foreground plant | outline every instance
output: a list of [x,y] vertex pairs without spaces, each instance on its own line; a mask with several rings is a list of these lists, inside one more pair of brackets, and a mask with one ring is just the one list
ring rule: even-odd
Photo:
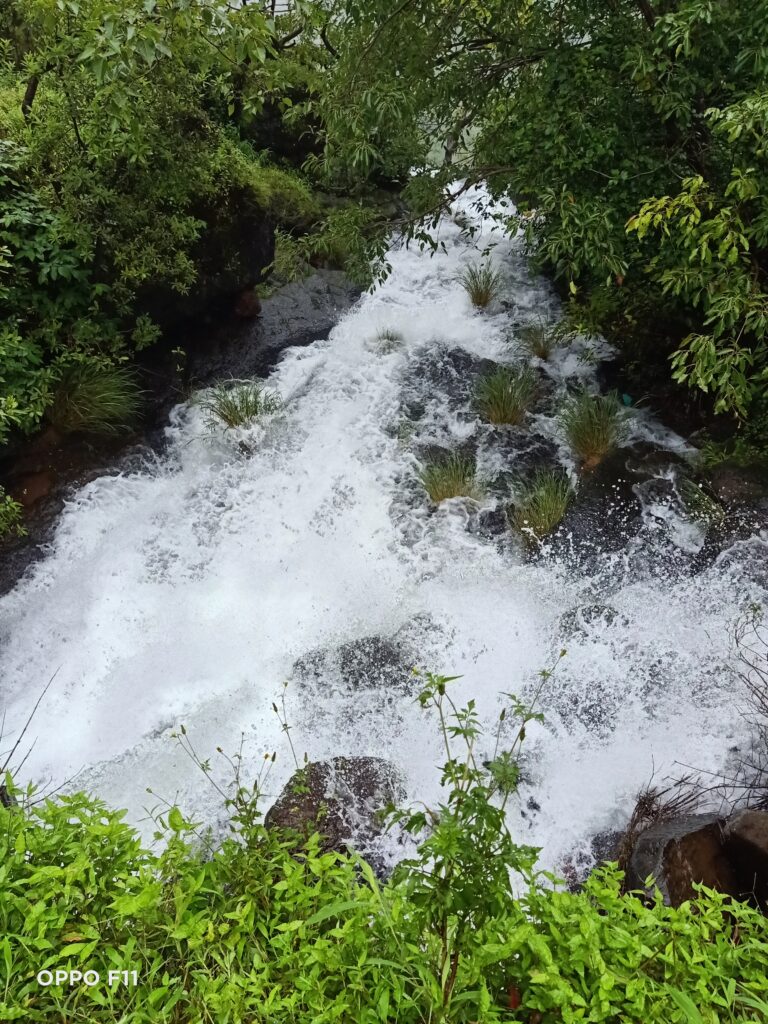
[[539,470],[522,489],[511,513],[511,522],[528,540],[540,540],[553,531],[563,519],[573,496],[573,490],[569,481],[564,473],[554,470]]
[[141,409],[143,393],[134,371],[127,367],[106,365],[94,362],[77,363],[65,371],[55,388],[53,401],[46,415],[54,428],[64,433],[81,432],[97,434],[115,434],[130,429],[138,417]]
[[620,444],[626,434],[625,410],[616,392],[605,395],[593,395],[583,392],[569,399],[561,412],[561,421],[569,445],[573,453],[581,462],[585,470],[593,469]]
[[475,389],[474,402],[481,415],[489,422],[496,424],[520,425],[533,402],[536,391],[536,374],[528,367],[517,369],[501,367],[479,381]]
[[462,497],[478,498],[480,491],[476,479],[476,472],[474,460],[457,452],[446,458],[430,463],[421,470],[419,477],[431,500],[436,504],[455,497]]
[[276,393],[255,382],[246,380],[232,380],[225,383],[221,383],[199,395],[195,402],[207,415],[209,427],[213,428],[223,424],[226,429],[233,429],[246,426],[260,418],[278,412],[282,406],[281,397]]
[[0,540],[11,536],[21,537],[27,533],[23,523],[23,506],[15,500],[0,486]]
[[501,288],[502,282],[501,274],[493,268],[490,263],[470,263],[465,269],[460,277],[460,281],[474,306],[478,308],[486,308],[498,294]]

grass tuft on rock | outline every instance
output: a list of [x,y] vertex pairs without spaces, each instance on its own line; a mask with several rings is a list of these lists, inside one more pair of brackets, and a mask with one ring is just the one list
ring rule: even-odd
[[585,470],[593,469],[620,444],[626,434],[625,411],[616,392],[605,395],[591,395],[583,391],[566,402],[561,414],[561,420],[568,443],[573,453],[580,461]]
[[481,416],[490,423],[518,425],[522,422],[535,397],[537,380],[535,373],[527,367],[517,369],[509,367],[500,368],[481,379],[475,388],[474,403]]
[[106,365],[91,362],[75,364],[67,370],[56,385],[52,403],[46,414],[54,428],[62,433],[80,432],[105,435],[121,433],[130,429],[138,417],[141,409],[143,393],[134,371],[126,367]]
[[528,540],[540,540],[552,532],[563,519],[573,496],[573,490],[569,480],[563,472],[556,470],[539,470],[523,488],[511,513],[510,520],[515,528]]
[[688,517],[692,520],[699,523],[705,528],[722,526],[726,516],[725,509],[715,497],[708,492],[703,486],[688,478],[684,478],[680,483],[679,488],[680,495]]
[[223,425],[227,430],[245,426],[264,416],[278,412],[282,406],[282,400],[278,394],[253,381],[232,380],[225,383],[220,383],[200,395],[197,399],[198,405],[207,415],[210,428]]
[[474,460],[457,452],[446,458],[427,464],[418,475],[431,500],[437,504],[445,500],[457,497],[477,498],[481,494],[476,479],[476,470]]
[[473,305],[478,308],[486,308],[500,291],[502,282],[501,274],[488,263],[470,263],[465,269],[460,278],[461,283],[468,295]]
[[375,348],[378,353],[382,355],[386,355],[396,351],[401,348],[404,340],[402,334],[390,328],[385,328],[378,331],[375,340]]
[[540,321],[523,326],[520,330],[520,334],[524,348],[530,355],[545,361],[549,360],[555,346],[556,334]]

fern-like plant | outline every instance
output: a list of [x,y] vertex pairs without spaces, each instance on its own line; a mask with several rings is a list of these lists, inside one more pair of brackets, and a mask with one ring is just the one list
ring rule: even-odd
[[436,504],[451,498],[463,496],[473,498],[479,497],[480,490],[476,481],[474,459],[455,453],[446,458],[427,464],[419,474],[420,479],[431,500]]
[[607,455],[617,447],[626,435],[625,411],[617,394],[593,395],[582,392],[566,402],[561,414],[561,420],[565,434],[572,451],[586,470],[594,469]]
[[501,367],[480,380],[475,388],[474,401],[480,415],[490,423],[518,425],[522,422],[535,397],[536,389],[536,375],[529,367],[519,368]]

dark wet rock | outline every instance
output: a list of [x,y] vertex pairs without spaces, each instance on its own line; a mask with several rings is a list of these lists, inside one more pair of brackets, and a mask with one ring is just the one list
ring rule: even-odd
[[492,509],[483,509],[478,512],[477,516],[471,517],[466,527],[470,533],[488,540],[493,540],[509,533],[509,522],[506,508],[502,506]]
[[570,891],[575,892],[581,889],[588,876],[595,868],[608,863],[618,861],[623,840],[625,834],[618,830],[606,830],[591,837],[588,848],[578,850],[564,860],[560,868]]
[[413,667],[416,662],[416,656],[407,642],[398,637],[369,636],[331,648],[322,648],[304,655],[294,663],[293,675],[299,682],[319,684],[326,693],[338,690],[374,689],[383,693],[394,693],[401,694],[413,688]]
[[716,497],[726,505],[755,504],[768,497],[768,474],[763,470],[753,467],[743,467],[725,460],[709,470],[709,483]]
[[498,368],[498,364],[488,359],[479,358],[459,348],[449,348],[444,345],[435,344],[418,352],[403,373],[403,396],[406,403],[413,401],[422,402],[426,393],[427,399],[440,399],[441,404],[464,403],[470,399],[478,380]]
[[341,316],[359,296],[360,289],[350,283],[341,271],[319,270],[306,278],[286,285],[261,303],[261,312],[251,323],[229,324],[226,332],[222,332],[189,350],[188,373],[192,381],[203,384],[222,378],[262,376],[276,363],[280,353],[289,347],[306,345],[326,338]]
[[365,856],[379,873],[384,873],[384,861],[377,849],[377,843],[386,831],[382,813],[387,806],[402,802],[405,796],[402,780],[395,766],[386,760],[370,757],[336,757],[327,761],[310,763],[294,774],[266,815],[264,824],[271,829],[288,830],[303,837],[319,832],[323,838],[322,850],[345,852],[350,846]]
[[768,812],[756,810],[745,810],[731,817],[727,822],[724,834],[724,843],[729,859],[733,865],[739,882],[742,897],[751,895],[763,909],[768,908]]
[[[657,885],[666,903],[676,906],[696,896],[695,884],[702,884],[740,899],[747,900],[764,908],[768,907],[768,811],[747,810],[736,813],[729,818],[715,814],[700,814],[688,815],[652,825],[641,832],[634,842],[628,863],[626,889],[651,891]],[[650,877],[654,880],[649,889],[645,883]]]
[[523,427],[502,427],[488,430],[483,436],[478,447],[478,460],[484,483],[490,493],[502,499],[511,500],[520,483],[537,471],[543,469],[560,469],[557,446],[549,439],[531,432]]
[[609,456],[592,471],[581,476],[575,498],[560,525],[551,538],[551,547],[556,553],[573,554],[579,559],[622,549],[638,531],[641,524],[642,505],[635,491],[637,477],[627,470],[627,451],[620,449]]
[[[686,881],[681,858],[684,853],[690,857],[691,870],[706,876],[710,885],[716,882],[729,887],[732,883],[730,873],[719,857],[719,837],[725,818],[714,814],[693,814],[651,825],[640,833],[635,841],[628,861],[625,886],[629,890],[643,890],[652,893],[654,885],[658,886],[666,903],[671,903],[674,897],[686,888]],[[672,871],[671,880],[667,875],[668,862]],[[651,885],[647,887],[647,879],[652,879]],[[669,849],[671,860],[666,860]]]

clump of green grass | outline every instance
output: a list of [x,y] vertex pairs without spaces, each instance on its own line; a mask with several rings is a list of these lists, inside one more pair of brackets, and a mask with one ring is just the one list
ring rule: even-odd
[[679,490],[686,512],[689,518],[700,523],[705,527],[715,527],[723,524],[726,513],[723,507],[709,492],[689,478],[685,478],[680,482]]
[[625,411],[616,392],[605,395],[593,395],[583,392],[569,399],[562,410],[561,420],[570,448],[586,470],[593,469],[612,451],[616,448],[626,434]]
[[480,308],[486,308],[500,291],[502,281],[501,274],[488,263],[481,264],[477,263],[470,263],[465,269],[460,278],[461,283],[474,306]]
[[448,499],[461,496],[473,498],[479,497],[480,489],[477,483],[474,460],[466,456],[455,453],[446,458],[427,464],[419,475],[421,481],[431,500],[437,504]]
[[518,425],[522,422],[525,414],[532,404],[536,390],[536,375],[529,367],[519,368],[501,367],[480,380],[475,389],[474,402],[481,415],[490,423]]
[[375,341],[375,348],[378,353],[384,355],[389,354],[397,350],[402,346],[403,340],[403,335],[392,329],[386,328],[378,331]]
[[564,473],[554,470],[539,470],[523,488],[510,516],[511,523],[528,539],[540,540],[554,530],[563,519],[573,495],[573,488]]
[[129,429],[140,413],[143,393],[135,374],[130,368],[89,362],[75,364],[64,373],[55,388],[52,403],[46,414],[53,427],[63,433],[82,432],[97,434],[117,434]]
[[530,355],[545,361],[549,359],[555,346],[556,334],[545,326],[544,322],[540,321],[523,326],[519,332],[524,346]]
[[281,408],[282,402],[278,394],[253,381],[234,380],[218,384],[198,397],[197,404],[207,415],[210,428],[223,424],[227,430],[248,425],[260,417],[275,413]]

